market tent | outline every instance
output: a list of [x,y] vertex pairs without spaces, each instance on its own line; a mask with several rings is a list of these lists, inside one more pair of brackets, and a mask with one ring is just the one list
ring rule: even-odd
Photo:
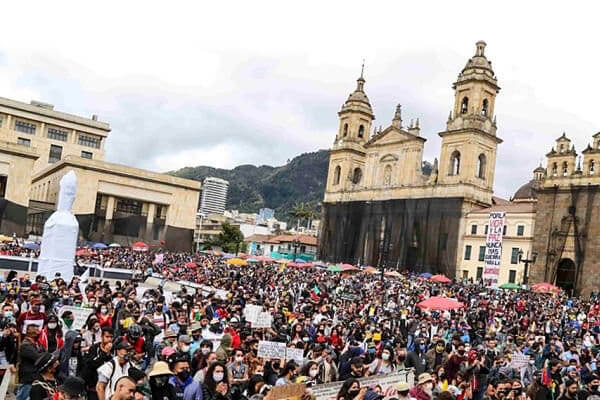
[[338,265],[332,265],[327,268],[327,271],[332,272],[339,272],[343,271],[342,267]]
[[443,275],[435,275],[430,278],[431,281],[441,283],[450,283],[451,281],[450,279]]
[[116,243],[112,243],[107,247],[112,248],[120,248],[121,246],[120,244]]
[[428,272],[424,272],[419,275],[419,277],[427,279],[431,278],[433,276],[432,274]]
[[397,277],[395,278],[403,277],[401,276],[403,275],[396,271],[387,271],[389,272],[385,272],[384,275],[390,277]]
[[464,307],[464,304],[454,299],[439,296],[435,296],[416,304],[419,308],[427,310],[450,310],[462,308]]
[[514,290],[518,290],[522,288],[518,285],[514,283],[508,282],[509,283],[505,283],[499,286],[500,289]]
[[247,261],[244,260],[239,258],[232,258],[227,261],[227,265],[244,266],[248,264]]
[[360,269],[359,268],[349,264],[341,264],[340,266],[343,272],[351,271],[360,271]]
[[378,271],[375,267],[369,266],[365,268],[364,272],[368,274],[374,274],[378,273]]
[[38,243],[32,242],[26,242],[23,246],[25,249],[34,250],[40,249],[40,245]]
[[544,293],[559,294],[561,290],[561,289],[554,285],[549,283],[543,282],[535,284],[531,288],[531,290],[538,293]]
[[140,241],[141,242],[137,242],[133,243],[131,247],[133,251],[148,251],[149,246],[145,243]]
[[98,243],[94,243],[92,246],[93,249],[105,249],[109,247],[106,244],[99,242]]
[[261,262],[273,262],[276,261],[272,258],[268,256],[260,256],[256,257],[256,259]]
[[85,248],[80,248],[82,249],[78,249],[75,254],[77,255],[75,256],[87,256],[91,255],[91,254],[90,250]]

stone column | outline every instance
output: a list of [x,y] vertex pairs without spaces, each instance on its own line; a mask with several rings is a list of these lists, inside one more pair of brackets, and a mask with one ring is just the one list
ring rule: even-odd
[[153,203],[149,203],[148,206],[147,217],[144,237],[146,241],[154,240],[153,239],[153,227],[154,219],[156,211],[156,205]]
[[108,243],[112,240],[113,221],[113,217],[115,204],[115,196],[108,196],[107,203],[105,218],[105,222],[102,236],[104,241]]

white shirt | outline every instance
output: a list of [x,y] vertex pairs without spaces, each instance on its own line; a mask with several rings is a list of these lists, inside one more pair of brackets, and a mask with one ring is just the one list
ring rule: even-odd
[[[129,362],[125,363],[122,367],[120,364],[116,355],[112,360],[105,363],[100,367],[98,369],[98,382],[106,383],[105,394],[105,399],[109,399],[112,395],[114,391],[116,382],[123,376],[128,375],[128,371],[131,365]],[[113,364],[116,367],[113,374]]]

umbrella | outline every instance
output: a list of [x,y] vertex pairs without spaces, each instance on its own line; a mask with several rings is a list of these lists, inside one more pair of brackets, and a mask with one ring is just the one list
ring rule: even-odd
[[313,264],[309,263],[305,263],[291,262],[287,264],[288,267],[303,268],[308,268],[313,266]]
[[277,263],[284,264],[290,263],[288,262],[292,261],[284,258],[281,258],[274,261]]
[[240,258],[232,258],[227,261],[227,263],[228,265],[243,266],[247,265],[247,262],[244,260]]
[[9,242],[13,241],[13,238],[5,235],[0,235],[0,242]]
[[549,293],[556,294],[560,293],[561,289],[554,285],[549,283],[543,282],[533,285],[531,288],[532,291],[540,293]]
[[332,272],[339,272],[343,271],[342,267],[338,265],[332,265],[327,268],[327,271]]
[[384,275],[390,277],[395,277],[397,278],[402,276],[399,272],[395,271],[387,271],[389,272],[385,272]]
[[84,248],[83,248],[76,251],[76,256],[89,256],[91,254],[89,250]]
[[354,266],[347,264],[342,264],[340,266],[344,272],[349,271],[359,271],[360,269]]
[[295,262],[299,264],[303,264],[308,262],[302,259],[295,259]]
[[454,299],[438,296],[434,296],[417,304],[417,306],[423,309],[430,310],[449,310],[456,309],[464,307],[464,304]]
[[500,289],[514,290],[518,290],[522,288],[518,285],[514,283],[508,282],[509,283],[505,283],[499,286]]
[[327,267],[327,264],[321,261],[317,261],[313,263],[314,266],[321,267]]
[[222,256],[223,258],[227,260],[230,259],[236,258],[237,257],[233,254],[228,253],[224,253]]
[[428,272],[424,272],[419,275],[419,277],[427,279],[431,278],[433,276],[432,274]]
[[107,247],[112,248],[121,248],[121,245],[117,243],[112,243]]
[[27,249],[34,250],[40,249],[40,245],[34,242],[27,242],[22,246]]
[[148,251],[149,246],[145,243],[140,241],[141,242],[137,242],[133,243],[131,247],[133,251]]
[[254,258],[260,262],[273,262],[276,261],[272,258],[268,256],[258,256]]
[[197,268],[198,265],[197,264],[192,262],[189,262],[185,264],[185,267],[192,268]]
[[443,275],[435,275],[430,278],[431,282],[432,281],[440,283],[449,283],[452,281]]
[[261,261],[255,258],[249,258],[245,260],[250,263],[257,263]]
[[99,243],[94,243],[92,247],[94,249],[105,249],[109,247],[106,244],[98,242]]
[[379,271],[377,269],[371,266],[366,267],[363,272],[364,272],[368,274],[375,274]]
[[207,254],[211,254],[213,253],[212,250],[201,250],[200,253]]

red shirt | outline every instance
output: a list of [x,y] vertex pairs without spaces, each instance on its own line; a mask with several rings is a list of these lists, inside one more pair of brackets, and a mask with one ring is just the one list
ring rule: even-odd
[[125,334],[122,338],[124,340],[131,344],[134,348],[134,349],[137,354],[142,353],[144,352],[144,348],[145,340],[143,337],[139,337],[136,341],[135,343],[131,343],[131,342]]

